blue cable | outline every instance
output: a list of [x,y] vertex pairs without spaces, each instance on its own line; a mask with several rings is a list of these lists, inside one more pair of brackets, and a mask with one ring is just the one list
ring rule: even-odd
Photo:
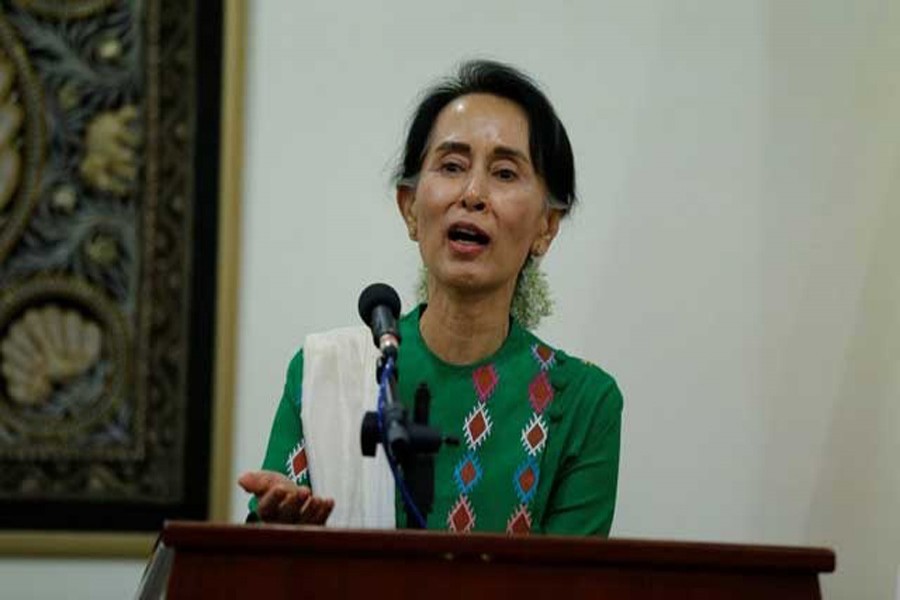
[[393,357],[389,357],[383,368],[379,388],[377,406],[378,427],[383,447],[396,485],[400,490],[403,502],[409,512],[411,512],[420,528],[426,529],[426,521],[415,504],[402,476],[399,472],[399,468],[387,442],[384,427],[384,411],[386,400],[386,390],[391,376],[395,367]]

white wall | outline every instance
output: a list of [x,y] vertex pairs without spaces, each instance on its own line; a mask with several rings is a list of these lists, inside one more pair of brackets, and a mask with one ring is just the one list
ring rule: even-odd
[[[900,177],[895,177],[881,212],[880,232],[866,277],[857,325],[841,380],[839,403],[831,414],[826,447],[820,465],[810,520],[810,540],[816,543],[836,545],[843,576],[833,578],[835,597],[849,598],[858,597],[857,590],[868,590],[870,598],[891,598],[900,561],[900,467],[900,401],[900,276],[896,261],[900,254],[900,201]],[[900,158],[895,148],[893,164]]]
[[122,600],[134,597],[143,569],[143,563],[132,560],[87,559],[50,559],[4,558],[0,562],[0,597],[10,600],[41,600],[45,599],[64,600]]
[[[892,234],[898,225],[896,172],[900,117],[897,70],[900,13],[892,0],[696,1],[632,0],[541,2],[467,0],[431,5],[412,0],[377,3],[258,0],[250,3],[246,161],[234,476],[259,464],[288,359],[308,332],[356,322],[355,299],[364,284],[381,278],[396,285],[409,306],[418,258],[395,212],[388,177],[417,92],[463,57],[478,55],[508,60],[532,72],[547,88],[574,141],[582,202],[546,261],[558,311],[539,332],[548,340],[609,368],[627,394],[620,495],[614,535],[839,546],[839,573],[825,582],[831,598],[877,598],[890,594],[900,559],[897,528],[888,527],[900,493],[894,462],[900,425],[897,411],[900,292],[893,262],[900,249]],[[0,561],[0,579],[12,587],[60,567],[33,565],[20,577],[9,561]],[[78,564],[71,572],[110,577],[112,598],[134,589],[115,581],[118,566]],[[245,497],[235,489],[232,516],[243,519]],[[104,597],[87,588],[68,587],[74,597]]]

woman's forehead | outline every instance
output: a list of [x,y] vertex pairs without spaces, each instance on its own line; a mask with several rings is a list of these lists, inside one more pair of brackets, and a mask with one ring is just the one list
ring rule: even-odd
[[479,93],[462,96],[451,101],[438,115],[429,138],[428,151],[448,143],[459,143],[467,145],[475,150],[500,146],[513,148],[527,154],[529,146],[528,120],[524,110],[517,104],[505,98],[488,94]]

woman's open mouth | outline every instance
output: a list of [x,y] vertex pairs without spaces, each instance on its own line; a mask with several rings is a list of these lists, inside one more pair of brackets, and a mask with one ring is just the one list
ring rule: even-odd
[[483,230],[473,225],[460,223],[452,225],[448,231],[448,236],[451,241],[463,244],[473,244],[483,246],[487,245],[490,241],[490,236],[486,234]]
[[454,223],[448,230],[448,238],[450,242],[450,247],[455,253],[467,256],[472,256],[478,254],[489,245],[491,239],[489,235],[477,226],[467,223]]

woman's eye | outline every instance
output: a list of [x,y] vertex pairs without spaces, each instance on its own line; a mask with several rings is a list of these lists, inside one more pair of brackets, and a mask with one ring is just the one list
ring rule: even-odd
[[499,169],[495,171],[495,175],[502,181],[513,181],[517,178],[518,174],[512,169]]
[[460,173],[464,171],[464,167],[458,163],[452,162],[448,162],[440,164],[440,171],[450,174],[456,174]]

